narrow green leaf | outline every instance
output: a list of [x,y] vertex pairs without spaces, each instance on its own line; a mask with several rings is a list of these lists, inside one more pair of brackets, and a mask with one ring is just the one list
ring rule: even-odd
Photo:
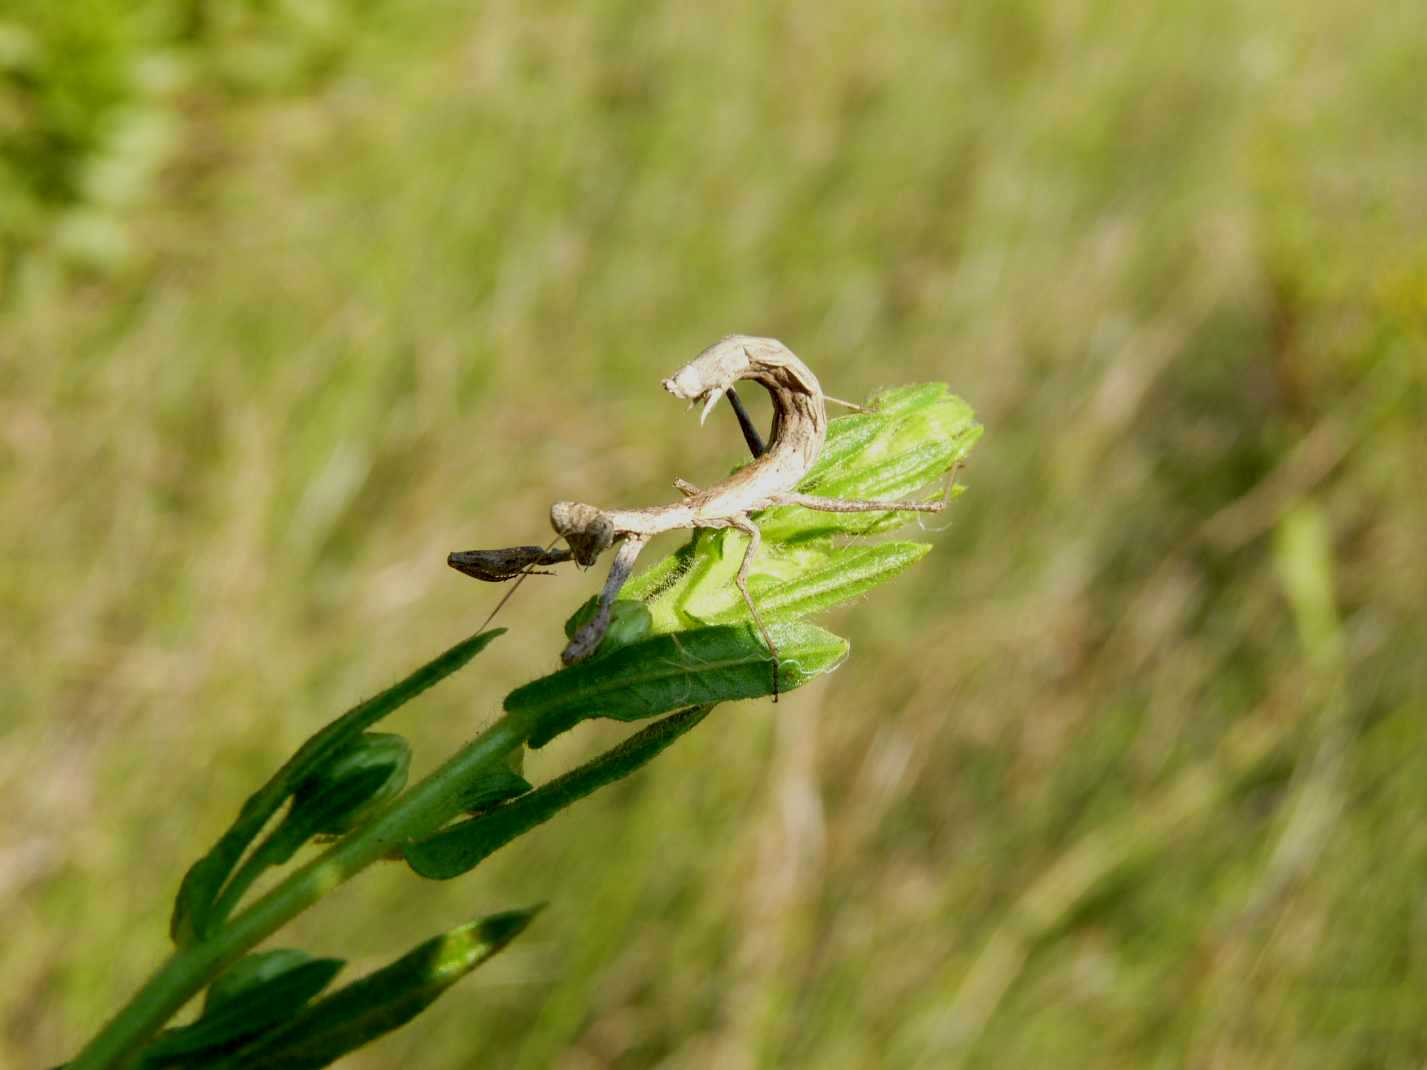
[[388,784],[390,772],[388,768],[374,767],[358,771],[329,786],[321,795],[309,800],[309,805],[292,807],[280,823],[252,852],[223,887],[209,913],[214,925],[228,917],[257,878],[267,869],[287,863],[301,846],[344,816],[362,807]]
[[[643,639],[651,632],[651,612],[642,602],[628,599],[622,599],[612,604],[610,619],[604,636],[593,657],[602,656]],[[593,618],[598,609],[599,596],[595,595],[588,600],[565,622],[566,638],[573,639],[578,629]]]
[[[682,707],[765,696],[773,692],[770,654],[756,630],[747,625],[721,625],[651,637],[601,658],[576,664],[513,691],[505,700],[506,711],[528,722],[530,746],[542,746],[557,735],[590,717],[635,720],[659,715]],[[802,623],[771,624],[769,632],[779,652],[779,691],[787,692],[836,667],[846,657],[848,642],[818,627]]]
[[318,834],[337,828],[345,817],[364,807],[391,782],[390,770],[379,765],[355,771],[325,786],[325,790],[313,794],[300,806],[295,798],[291,808],[271,837],[271,847],[267,860],[274,865],[284,865],[301,846]]
[[529,793],[486,814],[461,821],[425,839],[405,846],[404,853],[410,867],[423,877],[440,880],[450,879],[468,872],[496,850],[553,817],[557,813],[600,788],[632,774],[704,719],[712,706],[697,706],[672,714],[647,727],[604,754]]
[[[294,791],[291,804],[291,817],[312,811],[304,820],[319,834],[340,835],[350,831],[406,787],[411,755],[410,745],[402,736],[392,733],[364,732],[301,782]],[[329,798],[341,792],[351,782],[360,782],[367,794],[355,793],[355,802],[344,799],[339,802]],[[368,786],[374,776],[375,784]]]
[[209,985],[204,997],[203,1013],[205,1017],[218,1012],[226,1006],[256,990],[270,985],[316,962],[335,963],[342,964],[340,959],[320,959],[297,948],[275,948],[248,954],[230,966]]
[[522,745],[476,769],[468,775],[464,782],[455,786],[456,804],[449,812],[452,817],[458,812],[481,813],[501,803],[530,791],[534,786],[523,777],[526,748]]
[[240,1051],[212,1065],[214,1070],[315,1070],[407,1023],[466,975],[502,949],[528,926],[540,907],[494,915],[446,933],[424,943],[390,965],[328,995]]
[[189,1025],[164,1031],[144,1050],[142,1065],[146,1068],[181,1066],[203,1066],[219,1054],[295,1015],[303,1006],[326,987],[344,965],[343,959],[317,958],[295,949],[277,949],[244,957],[211,986],[202,1016]]
[[189,869],[178,892],[170,926],[171,936],[177,944],[205,937],[223,920],[211,912],[222,888],[249,845],[306,776],[368,728],[450,674],[464,666],[505,630],[493,629],[465,639],[390,688],[356,706],[309,738],[271,779],[245,802],[236,821],[207,854]]

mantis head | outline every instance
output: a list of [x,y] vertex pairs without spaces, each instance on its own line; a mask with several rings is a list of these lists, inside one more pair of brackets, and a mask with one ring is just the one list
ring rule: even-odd
[[594,506],[579,502],[561,501],[551,507],[551,522],[554,529],[568,544],[575,560],[579,565],[587,567],[594,564],[599,555],[613,543],[614,527],[607,513]]

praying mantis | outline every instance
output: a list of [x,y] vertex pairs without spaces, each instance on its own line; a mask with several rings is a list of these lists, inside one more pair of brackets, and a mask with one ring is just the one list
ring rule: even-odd
[[[946,500],[924,501],[842,499],[797,492],[797,487],[816,463],[827,434],[826,402],[838,400],[825,396],[813,371],[778,339],[732,334],[715,343],[661,384],[675,398],[702,403],[701,424],[724,396],[735,411],[754,460],[725,479],[703,490],[679,478],[673,482],[683,499],[670,504],[633,509],[606,509],[575,501],[556,501],[550,512],[552,526],[565,547],[525,546],[451,553],[447,564],[474,578],[492,583],[522,577],[540,568],[572,560],[588,568],[607,550],[614,548],[614,558],[593,616],[578,630],[560,655],[566,666],[588,658],[598,648],[609,627],[613,605],[648,540],[660,534],[681,530],[734,528],[749,537],[735,582],[772,659],[775,702],[777,697],[778,653],[748,588],[749,573],[763,542],[753,513],[787,504],[825,512],[941,512]],[[766,389],[773,404],[773,420],[766,447],[734,390],[735,382],[752,381]]]

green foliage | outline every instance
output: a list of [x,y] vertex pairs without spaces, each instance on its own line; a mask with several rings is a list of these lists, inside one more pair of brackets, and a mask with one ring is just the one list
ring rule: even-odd
[[201,1016],[190,1025],[164,1031],[143,1051],[142,1068],[210,1066],[221,1055],[231,1052],[251,1038],[298,1014],[305,1005],[326,987],[345,964],[339,959],[319,959],[295,949],[275,949],[248,955],[228,969],[208,990]]
[[430,939],[387,966],[322,998],[245,1048],[208,1065],[214,1070],[315,1070],[407,1023],[464,977],[501,950],[529,925],[541,907],[492,915]]
[[[1427,511],[1419,486],[1427,399],[1427,252],[1421,228],[1427,5],[1245,3],[731,6],[417,3],[364,5],[347,23],[356,46],[290,96],[190,83],[157,197],[100,213],[155,255],[100,287],[24,289],[0,317],[0,661],[7,829],[0,989],[12,994],[0,1065],[48,1066],[109,1013],[156,956],[155,874],[178,874],[323,712],[375,690],[481,619],[494,597],[439,567],[448,549],[540,539],[551,495],[622,506],[666,500],[674,474],[706,485],[737,456],[731,421],[695,431],[655,384],[721,332],[750,329],[786,340],[834,394],[855,399],[884,383],[947,379],[975,400],[995,439],[960,476],[976,492],[935,529],[938,549],[870,604],[817,622],[852,638],[855,654],[831,691],[766,710],[719,709],[689,742],[487,860],[472,880],[419,885],[398,865],[382,867],[301,928],[312,950],[414,945],[424,917],[464,918],[472,895],[557,897],[509,975],[433,1010],[446,1018],[347,1059],[356,1067],[771,1065],[782,1067],[1421,1066],[1427,962],[1413,941],[1427,861],[1427,662],[1421,657]],[[550,672],[559,621],[600,577],[532,578],[505,613],[524,638],[489,651],[512,685]],[[412,708],[418,767],[461,743],[499,711],[456,679]],[[1286,875],[1270,864],[1317,768],[1336,769],[1336,803],[1306,841],[1324,852]],[[522,778],[537,784],[613,744],[623,726],[604,720],[531,754]],[[1077,904],[1057,881],[1128,827],[1137,853]],[[1267,737],[1272,758],[1244,782],[1224,767],[1240,739]],[[1341,701],[1338,760],[1318,762],[1322,695]],[[1212,786],[1207,809],[1175,809],[1181,777]],[[54,1],[0,7],[62,18],[94,6]],[[1321,514],[1321,539],[1283,523],[1304,505]],[[1311,610],[1326,576],[1335,613]],[[1309,637],[1341,664],[1315,668]]]
[[600,788],[632,774],[707,717],[711,706],[693,706],[664,718],[626,739],[613,749],[504,806],[450,826],[433,835],[404,846],[404,856],[415,872],[430,879],[444,880],[463,875],[501,847],[553,817],[556,813]]
[[363,0],[16,0],[0,11],[0,284],[36,248],[48,246],[68,260],[103,271],[119,267],[133,255],[135,241],[125,215],[153,195],[160,172],[181,149],[191,103],[209,94],[242,97],[307,90],[336,67],[352,36],[353,23],[372,6]]
[[[298,949],[278,948],[247,955],[230,967],[208,987],[204,999],[203,1016],[207,1017],[231,1006],[259,992],[267,993],[278,980],[285,982],[319,962],[330,965],[340,960],[319,960]],[[292,1001],[300,1005],[324,988],[324,983],[306,996],[292,996]]]
[[248,799],[231,828],[186,874],[177,896],[170,927],[172,937],[177,944],[210,935],[262,869],[288,859],[297,846],[340,817],[344,810],[362,805],[386,783],[389,774],[385,766],[346,784],[330,811],[325,809],[312,820],[281,826],[268,841],[271,846],[253,855],[239,880],[224,889],[236,865],[259,832],[286,801],[310,783],[313,776],[344,754],[365,730],[470,661],[505,630],[495,628],[464,640],[398,683],[347,712],[315,735],[257,792]]
[[[875,395],[867,404],[869,411],[831,420],[824,452],[798,489],[830,498],[898,498],[918,492],[964,461],[982,433],[969,406],[940,383],[895,388]],[[918,513],[830,513],[786,505],[757,515],[764,543],[749,575],[749,589],[765,621],[796,620],[859,596],[919,561],[930,545],[910,542],[863,543],[847,537],[883,533],[909,523]],[[630,580],[621,598],[641,601],[650,611],[649,631],[658,634],[701,624],[720,624],[748,620],[747,609],[734,583],[748,537],[732,529],[700,531],[685,548]]]
[[[597,716],[628,721],[656,716],[682,707],[761,697],[775,692],[770,655],[756,629],[743,624],[692,629],[653,637],[569,667],[517,689],[506,698],[505,710],[529,729],[530,746],[539,747],[584,720]],[[771,625],[770,634],[779,651],[778,691],[788,692],[837,667],[847,655],[848,643],[824,630],[807,624]]]
[[461,811],[478,813],[532,790],[533,785],[511,766],[523,764],[524,749],[512,751],[506,762],[483,768],[463,788],[459,795]]
[[[405,1023],[524,928],[534,912],[504,914],[428,942],[389,967],[300,1010],[340,969],[340,960],[307,960],[298,952],[250,956],[221,974],[230,945],[243,949],[397,844],[415,873],[438,880],[460,876],[508,843],[600,788],[631,775],[701,721],[720,702],[788,693],[843,663],[848,641],[796,618],[831,608],[884,582],[926,554],[924,544],[838,545],[817,513],[803,511],[783,523],[762,553],[772,560],[753,589],[770,621],[776,661],[759,631],[720,600],[719,587],[733,586],[727,543],[696,534],[638,584],[648,602],[621,601],[596,655],[518,688],[505,699],[506,716],[406,793],[411,748],[402,736],[367,729],[465,665],[502,632],[498,628],[470,637],[320,730],[244,805],[235,823],[187,873],[175,901],[170,930],[181,949],[170,963],[73,1064],[81,1070],[100,1070],[126,1058],[162,1019],[164,999],[180,1005],[194,979],[218,972],[202,1017],[192,1025],[163,1032],[144,1049],[143,1066],[319,1067]],[[980,433],[969,409],[942,388],[927,387],[891,394],[885,409],[832,431],[841,467],[817,474],[824,483],[889,494],[911,490],[960,463]],[[520,774],[524,746],[540,747],[589,718],[637,721],[672,713],[621,745],[536,789]],[[343,836],[327,855],[298,870],[246,914],[226,924],[256,879],[270,868],[286,865],[318,835]],[[872,519],[869,528],[883,531],[903,518],[897,511]],[[648,606],[673,603],[676,628]],[[290,799],[286,813],[255,847],[260,832]],[[568,635],[591,610],[588,605],[566,621]],[[701,615],[740,621],[704,625]],[[250,922],[267,908],[273,921]],[[463,811],[475,815],[448,826]]]
[[[898,498],[919,491],[947,471],[964,462],[983,432],[969,405],[939,382],[891,388],[873,396],[867,403],[868,412],[841,417],[830,422],[827,445],[800,488],[805,492],[836,498]],[[836,534],[880,532],[909,522],[910,514],[845,514],[818,512],[795,506],[771,510],[761,526],[766,539],[795,541],[829,537]]]
[[298,847],[312,835],[340,835],[363,823],[385,803],[400,794],[406,784],[411,751],[406,740],[395,734],[366,732],[302,781],[294,792],[291,808],[284,822],[309,827],[314,831],[295,840]]

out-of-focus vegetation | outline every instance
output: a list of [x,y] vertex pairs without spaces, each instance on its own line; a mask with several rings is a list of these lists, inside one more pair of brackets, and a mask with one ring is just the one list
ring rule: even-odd
[[200,113],[222,125],[224,111],[256,99],[311,90],[334,70],[357,31],[357,21],[372,4],[356,0],[208,0],[15,0],[0,11],[0,284],[8,283],[38,249],[69,267],[112,272],[132,262],[145,246],[132,232],[133,214],[164,194],[186,195],[182,168],[174,166],[175,189],[163,190],[161,177],[177,158],[192,168],[212,158],[217,146],[200,141],[191,119]]
[[[351,1065],[944,1067],[1021,1065],[1420,1066],[1427,1052],[1422,882],[1427,872],[1427,504],[1419,490],[1427,399],[1427,8],[1326,3],[823,5],[714,9],[617,3],[331,5],[331,34],[307,38],[309,4],[36,3],[0,15],[0,226],[8,274],[0,327],[0,775],[4,791],[0,1064],[49,1065],[70,1054],[162,956],[168,899],[188,858],[319,720],[480,623],[493,595],[443,567],[448,549],[542,540],[551,499],[645,503],[725,471],[739,451],[731,424],[698,430],[656,383],[710,340],[735,329],[782,337],[844,398],[890,383],[945,379],[974,405],[989,431],[921,577],[840,618],[854,658],[828,685],[778,704],[724,707],[644,775],[495,857],[478,877],[412,893],[403,873],[373,874],[302,926],[293,943],[372,956],[511,901],[551,900],[539,926],[426,1019]],[[402,722],[421,764],[473,734],[508,688],[549,668],[562,639],[550,630],[599,580],[531,580],[502,619],[514,631],[472,675]],[[538,757],[552,771],[613,738],[598,726]],[[302,76],[246,80],[272,54]]]

